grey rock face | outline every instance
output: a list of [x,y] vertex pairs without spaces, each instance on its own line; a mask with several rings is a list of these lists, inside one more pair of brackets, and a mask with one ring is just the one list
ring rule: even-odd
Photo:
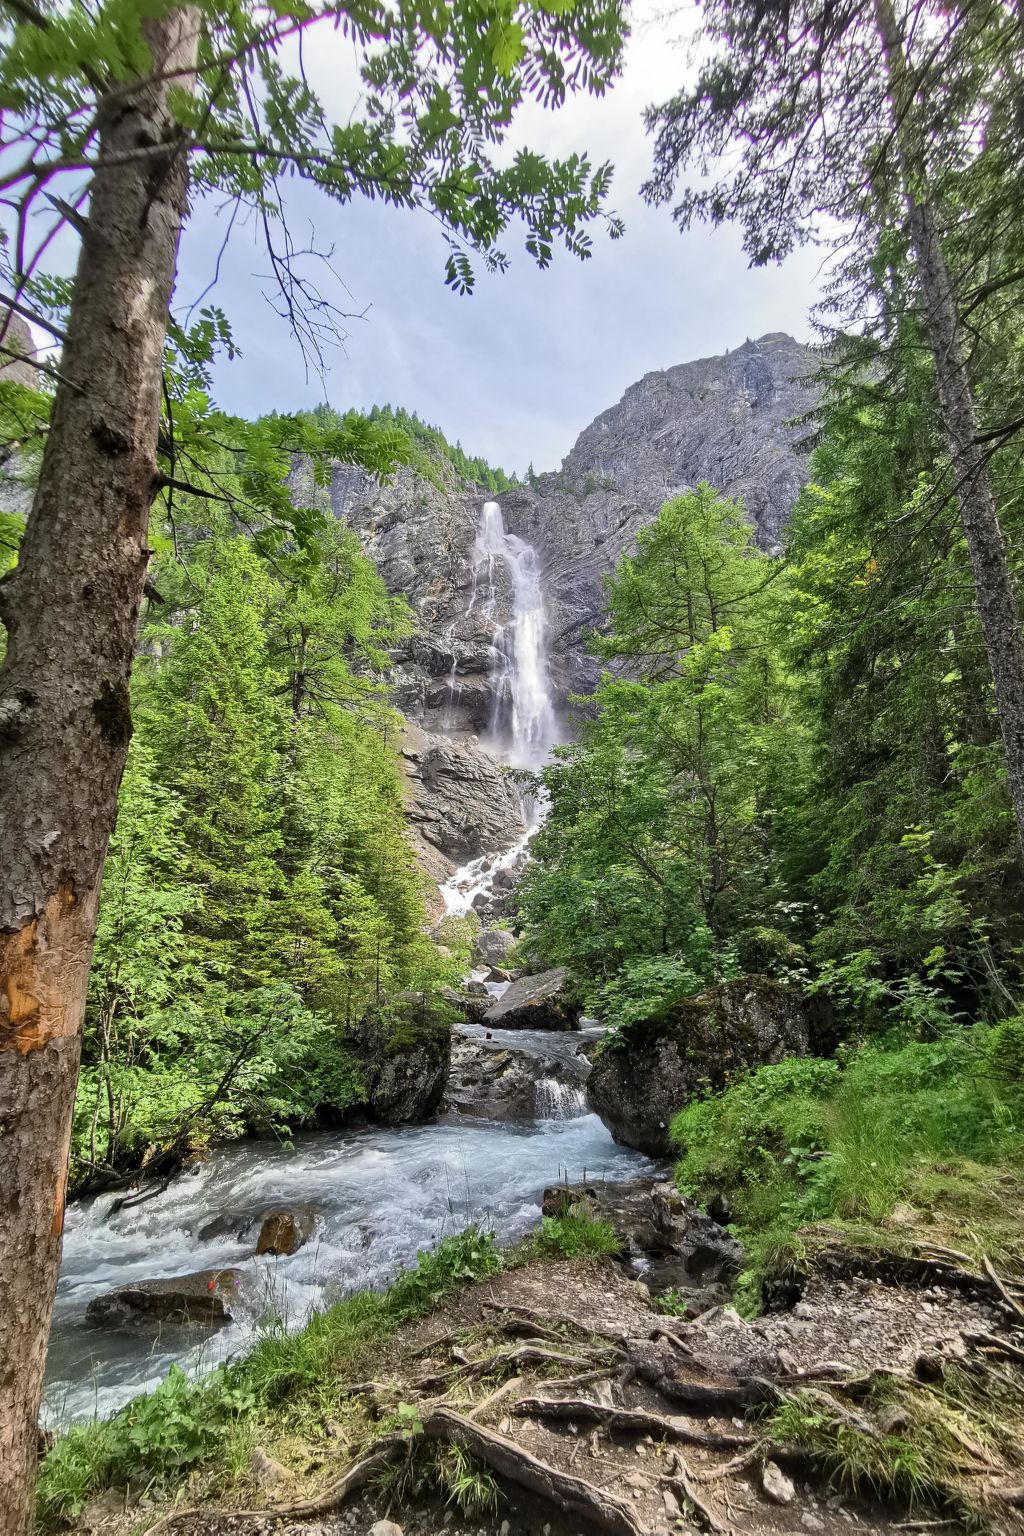
[[508,847],[524,829],[520,804],[513,785],[495,757],[475,743],[428,734],[412,723],[405,731],[402,748],[408,791],[408,815],[416,836],[457,864],[477,856],[483,849]]
[[671,1150],[669,1122],[695,1092],[706,1086],[721,1088],[729,1074],[741,1068],[777,1062],[786,1057],[805,1055],[820,1026],[822,1009],[818,1001],[761,976],[749,976],[723,984],[666,1010],[658,1017],[632,1024],[617,1045],[603,1051],[596,1061],[588,1085],[589,1101],[618,1141],[656,1156],[668,1156]]
[[451,1051],[450,1012],[441,1000],[416,993],[401,993],[393,1001],[388,1015],[366,1020],[360,1052],[364,1062],[369,1116],[378,1123],[391,1126],[418,1122],[431,1118],[440,1105],[450,1069]]
[[40,385],[40,375],[35,363],[36,348],[28,325],[21,316],[12,312],[9,307],[0,300],[0,340],[6,350],[0,357],[0,375],[29,389],[38,389]]
[[743,500],[762,549],[777,548],[781,529],[808,474],[806,455],[798,445],[808,429],[787,424],[817,408],[821,393],[810,377],[818,365],[817,353],[782,334],[770,334],[723,356],[699,360],[646,376],[582,432],[559,472],[500,497],[506,527],[534,545],[543,560],[553,647],[553,674],[562,692],[586,692],[596,682],[597,666],[587,654],[587,635],[602,622],[604,577],[634,545],[637,533],[656,516],[663,502],[705,480],[727,495]]
[[522,976],[512,983],[490,1009],[482,1021],[485,1026],[504,1029],[517,1028],[563,1030],[577,1027],[581,1013],[580,1005],[568,994],[565,968],[558,967],[536,975]]

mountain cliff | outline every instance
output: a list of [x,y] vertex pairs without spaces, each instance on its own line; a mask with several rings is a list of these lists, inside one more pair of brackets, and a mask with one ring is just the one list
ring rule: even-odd
[[543,562],[551,628],[552,666],[562,692],[588,692],[597,674],[587,650],[587,635],[601,622],[604,578],[666,500],[705,480],[724,493],[742,500],[763,549],[777,549],[783,524],[807,476],[807,459],[799,444],[809,428],[798,423],[818,406],[821,391],[815,380],[819,354],[784,334],[774,333],[746,343],[733,352],[646,375],[581,433],[559,472],[540,476],[533,485],[505,493],[500,500],[508,527],[536,546]]
[[[547,616],[548,663],[555,699],[564,711],[569,694],[589,691],[599,668],[588,652],[588,636],[601,622],[604,578],[667,499],[704,480],[744,502],[762,546],[771,550],[808,472],[797,421],[815,409],[817,353],[785,335],[770,333],[727,354],[648,374],[582,432],[560,468],[499,496],[505,528],[535,548],[539,559]],[[521,829],[517,798],[493,756],[479,744],[500,734],[498,682],[515,617],[508,569],[491,563],[485,600],[477,536],[483,502],[492,494],[466,482],[442,456],[428,475],[405,467],[384,487],[351,466],[336,465],[329,492],[330,509],[356,529],[390,590],[405,595],[417,618],[417,632],[396,651],[391,681],[394,702],[410,723],[405,745],[411,822],[431,874],[441,878],[448,864],[512,842]],[[295,475],[298,494],[314,493],[301,467]]]

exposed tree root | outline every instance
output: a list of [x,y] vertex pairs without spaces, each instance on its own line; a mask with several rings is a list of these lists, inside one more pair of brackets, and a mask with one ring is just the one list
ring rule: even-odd
[[724,1524],[713,1509],[701,1497],[696,1490],[695,1478],[678,1451],[672,1451],[671,1456],[672,1473],[664,1481],[678,1489],[692,1508],[702,1524],[717,1536],[732,1536],[731,1528]]
[[628,1344],[628,1338],[624,1331],[618,1330],[593,1328],[568,1315],[541,1312],[535,1309],[516,1304],[486,1301],[482,1304],[489,1310],[527,1319],[546,1327],[570,1328],[576,1333],[592,1339],[603,1339],[624,1350]]
[[695,1429],[683,1420],[669,1418],[640,1409],[616,1408],[582,1399],[554,1399],[533,1397],[521,1399],[512,1410],[516,1415],[564,1420],[580,1420],[599,1424],[608,1429],[622,1433],[644,1435],[671,1440],[711,1450],[733,1450],[750,1447],[754,1442],[753,1436],[719,1433]]
[[610,1536],[647,1536],[630,1504],[584,1479],[562,1472],[537,1458],[501,1435],[448,1408],[438,1408],[428,1415],[423,1427],[424,1437],[459,1445],[503,1478],[543,1498],[570,1516],[584,1520]]
[[350,1465],[342,1475],[321,1494],[313,1498],[284,1505],[251,1510],[229,1510],[215,1511],[208,1508],[195,1507],[170,1512],[149,1528],[143,1536],[158,1536],[188,1518],[204,1517],[208,1520],[239,1519],[299,1519],[327,1513],[339,1507],[353,1494],[362,1490],[370,1480],[408,1450],[411,1440],[404,1436],[391,1435],[383,1438],[374,1443],[366,1454]]
[[983,1260],[983,1267],[1005,1304],[1019,1317],[1024,1319],[1024,1306],[1016,1297],[1012,1295],[1003,1279],[998,1274],[987,1254]]
[[717,1384],[713,1383],[682,1381],[668,1374],[661,1365],[630,1354],[630,1363],[636,1375],[645,1381],[668,1401],[681,1403],[711,1413],[719,1412],[731,1415],[744,1412],[747,1408],[776,1402],[780,1396],[779,1388],[772,1382],[758,1378],[738,1378]]
[[469,1380],[490,1374],[497,1370],[531,1364],[554,1365],[593,1368],[595,1359],[601,1352],[607,1355],[608,1351],[588,1351],[586,1355],[572,1355],[533,1345],[525,1344],[512,1349],[499,1351],[478,1360],[465,1357],[455,1366],[430,1376],[421,1378],[412,1384],[419,1390],[432,1390],[454,1380]]
[[962,1336],[967,1343],[999,1354],[1020,1363],[1024,1363],[1024,1349],[987,1332],[965,1332]]

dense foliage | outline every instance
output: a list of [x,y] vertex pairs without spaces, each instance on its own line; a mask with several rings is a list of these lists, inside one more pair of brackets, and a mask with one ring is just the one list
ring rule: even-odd
[[622,1025],[671,995],[687,995],[712,981],[752,969],[826,988],[854,1021],[877,1027],[897,1019],[923,1028],[982,1011],[997,1017],[1016,1007],[1021,965],[1020,880],[990,679],[964,575],[964,544],[952,516],[938,520],[930,495],[935,452],[928,373],[908,346],[900,399],[888,375],[865,373],[831,392],[812,475],[791,520],[784,557],[762,555],[739,510],[704,487],[666,506],[609,583],[609,627],[599,643],[609,667],[572,743],[545,776],[553,808],[522,896],[528,945],[537,956],[572,966],[591,1005]]
[[682,1109],[671,1126],[680,1154],[676,1177],[683,1191],[699,1199],[727,1198],[733,1217],[748,1242],[750,1299],[757,1301],[762,1280],[775,1279],[800,1257],[799,1229],[812,1222],[839,1221],[864,1229],[888,1220],[903,1202],[912,1223],[916,1208],[937,1205],[946,1212],[965,1210],[979,1251],[998,1251],[1014,1228],[1006,1169],[1020,1166],[1024,1145],[1024,1020],[1019,1015],[995,1026],[951,1031],[934,1040],[891,1040],[841,1052],[838,1059],[792,1059],[740,1076],[722,1093],[693,1101]]
[[133,685],[134,734],[106,871],[88,1007],[72,1158],[77,1182],[134,1165],[144,1155],[172,1162],[212,1136],[301,1123],[342,1112],[363,1093],[352,1038],[365,1013],[395,991],[451,978],[458,965],[426,936],[422,891],[405,835],[397,755],[399,719],[388,709],[381,680],[391,644],[411,625],[405,603],[391,599],[353,532],[330,520],[313,522],[305,554],[267,542],[267,520],[246,534],[221,504],[192,495],[176,499],[158,549]]

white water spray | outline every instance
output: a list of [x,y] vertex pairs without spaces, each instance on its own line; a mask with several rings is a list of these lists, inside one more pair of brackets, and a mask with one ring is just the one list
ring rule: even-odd
[[[535,770],[545,763],[558,737],[558,722],[549,673],[546,616],[538,557],[533,547],[505,529],[499,503],[490,500],[482,506],[475,545],[471,610],[479,599],[484,617],[493,620],[499,597],[499,572],[503,567],[510,579],[513,603],[511,624],[494,626],[493,699],[489,729],[490,745],[507,763]],[[514,845],[500,854],[485,854],[458,868],[440,890],[448,913],[462,915],[470,911],[478,897],[490,897],[497,873],[517,866],[544,816],[544,806],[531,798],[522,805],[528,829]]]
[[512,764],[534,768],[542,765],[557,737],[557,723],[548,668],[547,626],[538,559],[533,547],[505,529],[499,503],[490,501],[483,504],[475,549],[476,582],[483,572],[483,612],[491,618],[497,603],[497,571],[502,564],[511,578],[513,601],[512,625],[496,627],[494,645],[498,657],[490,731],[496,746]]

